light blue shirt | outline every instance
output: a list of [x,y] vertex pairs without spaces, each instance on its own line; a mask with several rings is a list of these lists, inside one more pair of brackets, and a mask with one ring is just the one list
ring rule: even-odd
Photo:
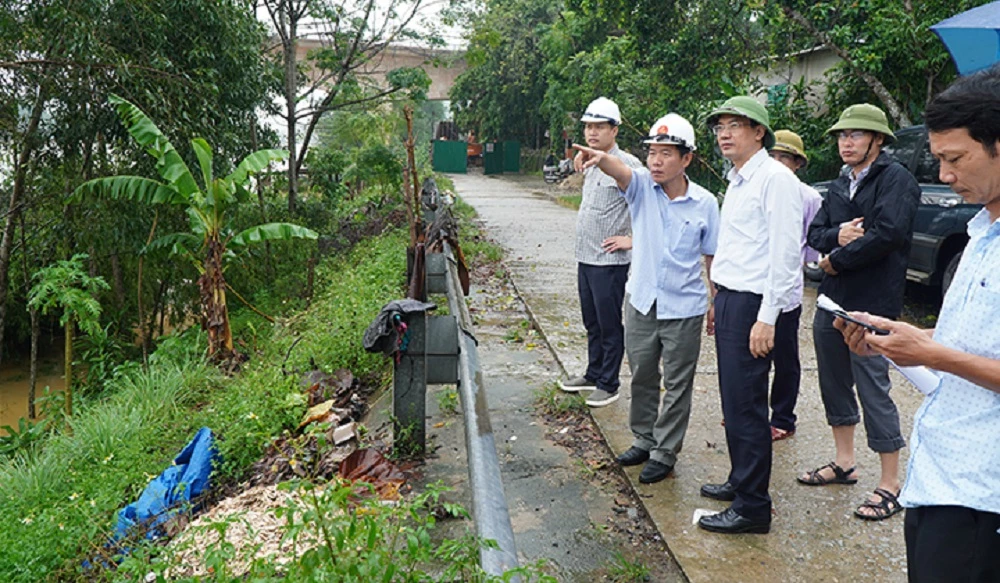
[[626,287],[632,306],[642,314],[647,314],[655,301],[657,319],[680,319],[703,315],[708,309],[707,289],[701,274],[701,255],[715,255],[717,245],[719,222],[719,208],[715,197],[696,183],[689,181],[686,194],[671,200],[659,185],[655,183],[647,169],[633,169],[631,182],[622,194],[628,204],[632,222],[633,242],[631,271]]
[[[906,482],[902,491],[901,502],[905,507],[955,505],[1000,514],[1000,448],[996,445],[1000,434],[1000,394],[948,373],[940,373],[942,379],[937,389],[926,398],[915,416]],[[952,283],[945,297],[934,335],[935,341],[960,351],[993,359],[1000,359],[1000,220],[991,224],[985,207],[968,224],[970,239]]]

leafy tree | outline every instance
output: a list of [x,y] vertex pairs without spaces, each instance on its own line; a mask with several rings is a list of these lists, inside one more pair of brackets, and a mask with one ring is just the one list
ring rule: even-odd
[[[390,99],[402,96],[421,101],[430,85],[430,79],[421,68],[399,68],[385,73],[385,83],[378,83],[370,77],[392,43],[419,38],[413,27],[426,1],[420,0],[261,0],[280,42],[286,139],[289,153],[288,172],[288,207],[290,213],[295,213],[299,189],[299,175],[318,124],[326,113],[359,105],[372,109]],[[300,43],[306,35],[320,45],[310,51],[303,63],[299,58]],[[432,33],[422,39],[439,45],[441,40]]]
[[66,416],[72,417],[73,388],[73,376],[72,372],[74,327],[76,323],[86,334],[98,334],[102,332],[100,324],[101,306],[95,297],[98,292],[109,289],[108,284],[100,277],[89,277],[84,268],[84,261],[88,256],[84,254],[76,254],[71,259],[60,261],[38,271],[35,276],[36,283],[30,292],[29,306],[46,314],[55,309],[62,309],[60,321],[65,331],[65,392]]
[[[77,247],[89,251],[88,271],[104,273],[112,285],[114,301],[104,313],[121,321],[120,330],[130,330],[134,312],[136,253],[145,237],[137,232],[146,214],[126,212],[112,202],[81,210],[65,206],[66,194],[88,178],[116,173],[116,168],[138,165],[137,173],[153,165],[131,157],[122,146],[129,138],[102,100],[109,91],[142,101],[169,135],[181,127],[207,138],[229,159],[238,159],[250,151],[257,109],[266,99],[271,84],[265,76],[266,62],[260,51],[266,36],[248,0],[191,1],[161,0],[0,0],[0,175],[11,180],[0,188],[5,196],[0,245],[0,349],[5,330],[24,335],[24,286],[19,270],[8,269],[22,251],[15,245],[14,228],[23,212],[30,212],[27,241],[33,265],[44,265],[56,257],[69,256]],[[174,267],[166,263],[151,270],[169,273]],[[160,291],[145,289],[139,295],[163,295]]]
[[795,28],[801,31],[797,36],[807,39],[811,44],[826,46],[843,60],[829,85],[834,100],[843,95],[854,97],[853,101],[874,97],[900,128],[913,124],[912,120],[920,118],[925,105],[933,95],[948,85],[955,75],[955,69],[944,46],[928,27],[948,17],[985,3],[987,0],[967,0],[953,1],[933,0],[917,2],[910,0],[842,0],[818,2],[795,0],[778,0],[770,4],[762,14],[769,21],[769,29],[786,35]]
[[545,63],[541,39],[546,30],[558,18],[561,0],[485,0],[483,11],[466,15],[469,43],[466,58],[469,68],[458,77],[449,94],[456,122],[464,129],[475,131],[481,141],[507,139],[516,139],[527,144],[539,144],[547,125],[539,110],[546,92],[546,80],[542,73]]
[[190,223],[190,232],[164,236],[147,245],[147,250],[168,249],[188,257],[200,273],[198,284],[201,300],[203,324],[208,333],[209,356],[223,363],[236,357],[229,321],[224,273],[224,261],[231,251],[258,242],[296,238],[317,239],[317,232],[289,223],[272,223],[255,226],[234,235],[227,230],[228,212],[234,207],[248,202],[251,196],[246,187],[251,175],[265,169],[272,161],[286,159],[287,152],[279,150],[261,150],[250,154],[240,162],[234,171],[222,178],[213,178],[213,153],[207,142],[198,137],[191,144],[199,163],[201,185],[195,178],[175,148],[152,121],[135,105],[117,96],[113,96],[108,100],[115,105],[129,133],[157,161],[156,168],[163,182],[137,176],[116,176],[88,181],[76,189],[72,198],[77,201],[90,197],[105,197],[155,205],[162,204],[185,207]]

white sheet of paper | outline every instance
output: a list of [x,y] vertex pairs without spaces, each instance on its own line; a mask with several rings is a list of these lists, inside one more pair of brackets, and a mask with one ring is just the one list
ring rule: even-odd
[[[936,390],[940,381],[938,374],[924,366],[899,366],[890,359],[884,357],[893,366],[909,381],[920,391],[925,395],[929,395]],[[820,294],[817,300],[817,304],[831,310],[843,310],[839,305],[824,294]]]
[[924,366],[899,366],[890,359],[885,359],[893,366],[922,393],[926,395],[930,395],[937,389],[940,382],[940,378],[936,372]]

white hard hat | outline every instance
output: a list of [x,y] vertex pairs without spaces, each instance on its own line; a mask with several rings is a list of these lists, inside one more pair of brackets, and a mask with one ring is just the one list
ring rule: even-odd
[[676,113],[669,113],[656,121],[650,129],[648,137],[643,143],[648,144],[672,144],[687,147],[692,151],[696,150],[694,129],[690,122]]
[[608,122],[616,126],[620,124],[621,118],[619,107],[612,101],[605,97],[600,97],[590,103],[579,121],[586,123],[589,122],[595,123]]

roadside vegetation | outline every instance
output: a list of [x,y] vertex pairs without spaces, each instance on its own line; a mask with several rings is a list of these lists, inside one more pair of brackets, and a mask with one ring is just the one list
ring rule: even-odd
[[[699,153],[689,170],[694,180],[716,192],[724,188],[724,166],[706,145],[712,136],[698,121],[715,105],[734,95],[752,93],[766,98],[773,128],[791,128],[803,137],[810,162],[803,176],[809,182],[832,179],[841,165],[834,143],[824,133],[847,104],[866,102],[881,106],[897,129],[920,122],[926,102],[957,76],[947,50],[928,26],[989,0],[932,0],[917,2],[898,0],[772,1],[712,0],[636,3],[607,0],[492,0],[461,13],[469,34],[468,69],[458,77],[450,93],[458,125],[488,139],[508,139],[562,153],[563,137],[582,142],[581,114],[590,101],[603,94],[617,101],[624,119],[617,139],[622,148],[636,150],[652,122],[672,110],[690,119],[699,130]],[[840,58],[828,81],[788,82],[790,61],[825,53]]]

